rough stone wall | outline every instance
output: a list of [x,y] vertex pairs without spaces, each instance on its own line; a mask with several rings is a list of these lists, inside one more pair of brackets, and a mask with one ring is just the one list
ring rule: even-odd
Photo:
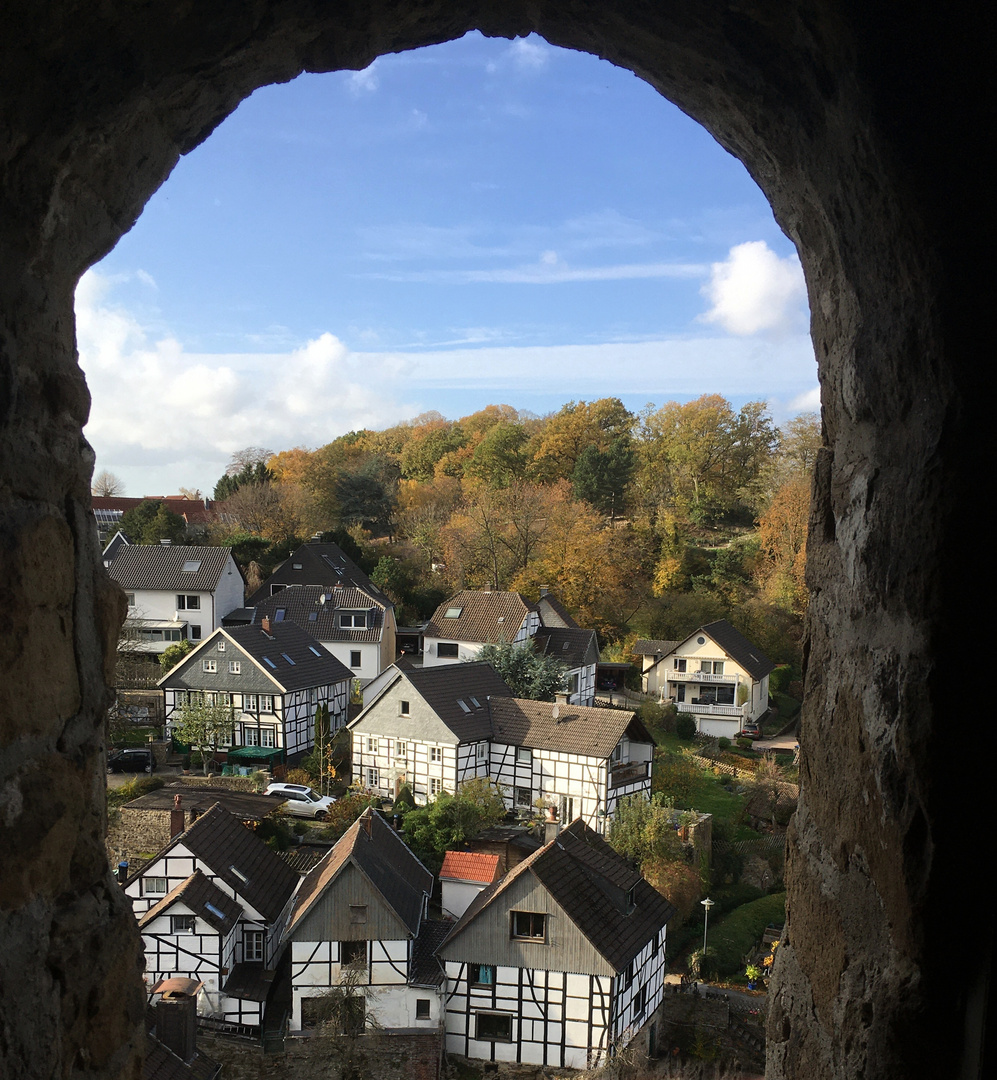
[[92,454],[80,435],[89,399],[74,353],[72,294],[78,275],[113,245],[175,163],[257,86],[310,70],[365,66],[378,54],[456,37],[471,28],[507,35],[537,30],[555,44],[588,50],[634,70],[696,118],[747,165],[801,253],[809,287],[826,440],[815,482],[807,572],[814,596],[808,620],[801,801],[788,847],[789,940],[779,951],[769,1042],[769,1077],[970,1077],[979,1055],[991,942],[988,918],[952,980],[949,928],[961,925],[966,897],[985,897],[978,856],[957,824],[980,811],[983,765],[958,752],[944,676],[980,605],[964,541],[977,533],[991,429],[979,383],[990,337],[989,242],[977,208],[989,207],[988,172],[976,159],[990,96],[993,5],[865,0],[800,0],[792,5],[680,0],[359,0],[349,5],[307,0],[157,0],[92,3],[9,1],[0,36],[0,634],[0,1071],[6,1077],[135,1075],[140,998],[138,935],[103,859],[101,728],[123,597],[102,571],[87,510]]

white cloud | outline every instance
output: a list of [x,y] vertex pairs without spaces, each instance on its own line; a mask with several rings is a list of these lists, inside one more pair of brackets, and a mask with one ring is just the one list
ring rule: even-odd
[[458,284],[486,283],[513,284],[538,284],[545,285],[569,282],[580,282],[670,278],[685,279],[702,277],[707,268],[698,264],[671,263],[623,264],[589,267],[571,267],[561,261],[552,249],[542,253],[539,263],[504,269],[430,270],[370,273],[363,276],[389,281]]
[[781,259],[762,241],[752,241],[731,247],[728,260],[712,264],[710,281],[702,287],[702,293],[712,304],[710,310],[701,317],[703,321],[717,323],[729,333],[744,336],[765,332],[781,334],[799,329],[806,310],[806,290],[801,266],[795,254]]
[[543,69],[548,62],[550,50],[537,35],[530,35],[529,37],[516,39],[509,48],[509,53],[517,67],[523,70],[537,71]]
[[787,407],[788,412],[793,415],[803,412],[820,412],[821,404],[820,387],[818,385],[807,391],[792,398]]
[[[86,434],[103,466],[122,474],[139,465],[173,466],[173,487],[185,482],[211,486],[232,452],[246,445],[267,445],[279,449],[295,445],[320,445],[353,428],[387,426],[413,414],[414,405],[398,403],[390,392],[409,366],[404,357],[356,355],[329,332],[288,353],[203,355],[190,353],[171,335],[153,341],[133,314],[109,302],[111,283],[92,269],[82,277],[76,292],[77,338],[81,365],[87,376],[93,401]],[[180,462],[197,469],[196,475],[177,475]]]
[[379,77],[377,71],[377,59],[366,68],[360,71],[351,72],[347,78],[347,87],[353,96],[358,97],[364,93],[371,93],[377,90],[379,86]]

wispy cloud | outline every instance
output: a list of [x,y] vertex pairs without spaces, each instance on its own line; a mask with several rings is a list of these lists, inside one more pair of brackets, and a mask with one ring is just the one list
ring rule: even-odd
[[529,37],[516,39],[509,47],[509,54],[515,66],[522,70],[533,71],[541,70],[547,66],[551,50],[549,46],[535,34],[531,34]]
[[526,284],[549,285],[573,282],[615,281],[658,278],[693,279],[704,276],[709,268],[701,264],[671,263],[621,264],[592,267],[573,267],[563,263],[553,249],[542,252],[537,264],[510,268],[373,272],[362,276],[383,280],[412,283],[416,282],[446,284]]
[[729,333],[746,336],[764,332],[780,334],[798,331],[806,311],[806,294],[804,278],[798,258],[794,255],[781,258],[772,251],[764,241],[752,241],[731,247],[728,260],[712,264],[709,281],[703,286],[702,293],[713,305],[701,318],[705,322],[716,323]]
[[346,82],[348,90],[353,96],[358,97],[366,93],[372,93],[379,88],[379,75],[377,69],[378,61],[376,60],[366,68],[359,71],[351,72],[347,77]]

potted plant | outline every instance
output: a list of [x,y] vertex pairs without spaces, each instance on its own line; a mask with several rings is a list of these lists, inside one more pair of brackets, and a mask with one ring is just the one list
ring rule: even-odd
[[745,974],[748,981],[748,988],[752,990],[756,989],[757,984],[762,975],[761,969],[753,963],[749,963],[746,967]]

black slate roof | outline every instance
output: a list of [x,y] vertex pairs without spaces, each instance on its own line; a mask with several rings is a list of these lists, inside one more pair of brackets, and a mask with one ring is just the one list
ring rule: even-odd
[[710,637],[735,661],[751,675],[754,680],[759,680],[774,670],[775,664],[756,646],[747,639],[726,620],[720,620],[701,626],[701,631]]
[[335,880],[344,866],[351,861],[359,867],[414,937],[419,932],[425,897],[432,894],[434,879],[393,828],[371,809],[366,809],[322,861],[303,879],[288,925],[288,931],[292,937],[294,927]]
[[[511,870],[503,879],[479,893],[454,927],[446,941],[452,940],[489,907],[500,903],[504,891],[523,874],[533,874],[616,972],[622,974],[631,961],[671,918],[676,909],[638,874],[630,862],[613,850],[606,841],[578,818],[559,833],[557,837]],[[445,942],[437,952],[445,956]],[[627,902],[632,889],[632,906]]]
[[[231,642],[265,674],[278,690],[284,693],[319,686],[332,685],[353,679],[353,673],[308,633],[292,623],[283,622],[270,625],[269,631],[261,625],[248,625],[220,628],[208,636],[158,683],[160,687],[174,689],[216,689],[217,680],[201,678],[201,660],[209,656],[214,657],[219,637]],[[225,662],[234,658],[225,653]]]
[[181,902],[221,934],[227,934],[237,925],[243,914],[243,910],[239,903],[220,889],[197,868],[190,876],[151,908],[140,918],[138,926],[142,928],[154,919],[163,914],[176,903]]
[[[272,596],[261,599],[257,604],[252,622],[258,625],[265,615],[273,622],[286,621],[294,623],[321,641],[380,642],[384,630],[386,602],[384,598],[355,586],[333,586],[291,585]],[[361,612],[366,614],[368,626],[358,629],[341,627],[339,618],[340,612]]]
[[636,655],[665,656],[679,646],[682,642],[678,640],[644,639],[639,639],[634,643],[632,650]]
[[386,606],[392,603],[371,581],[369,577],[334,543],[324,543],[312,541],[300,546],[246,602],[250,606],[254,606],[271,596],[273,585],[305,585],[330,587],[338,583],[357,587]]
[[[108,574],[126,590],[158,590],[177,593],[214,592],[232,551],[227,547],[210,547],[171,544],[167,545],[121,545],[108,563]],[[184,571],[185,564],[197,568]]]
[[536,606],[540,614],[543,625],[550,628],[557,627],[573,629],[580,629],[579,625],[554,594],[547,592],[541,596]]
[[[459,743],[483,740],[492,737],[492,726],[488,706],[489,697],[511,697],[512,691],[490,665],[482,661],[417,668],[395,665],[400,677],[406,680],[422,697],[439,718],[454,734]],[[351,728],[360,723],[367,712],[377,708],[381,694],[350,724]],[[394,684],[389,680],[385,685],[385,689]]]
[[425,920],[413,945],[410,983],[421,986],[441,986],[445,977],[443,966],[435,954],[437,949],[446,938],[454,925],[453,920]]
[[216,804],[173,840],[157,855],[156,859],[178,844],[183,844],[219,878],[264,916],[268,923],[276,920],[299,880],[299,876],[258,838],[236,818]]
[[514,640],[528,613],[536,607],[517,592],[465,590],[456,594],[439,606],[425,627],[425,636],[467,643],[495,643]]
[[179,793],[182,797],[181,807],[185,812],[194,809],[202,813],[216,803],[242,821],[259,820],[278,810],[285,804],[286,800],[278,796],[176,783],[169,784],[130,801],[123,806],[122,810],[137,810],[166,812],[174,809],[174,797]]
[[535,647],[538,653],[557,659],[571,668],[597,664],[600,657],[595,630],[555,627],[543,627],[535,633],[533,639]]
[[212,1080],[220,1074],[222,1066],[200,1052],[196,1052],[190,1060],[185,1062],[170,1050],[150,1032],[146,1036],[145,1056],[142,1069],[142,1080]]

